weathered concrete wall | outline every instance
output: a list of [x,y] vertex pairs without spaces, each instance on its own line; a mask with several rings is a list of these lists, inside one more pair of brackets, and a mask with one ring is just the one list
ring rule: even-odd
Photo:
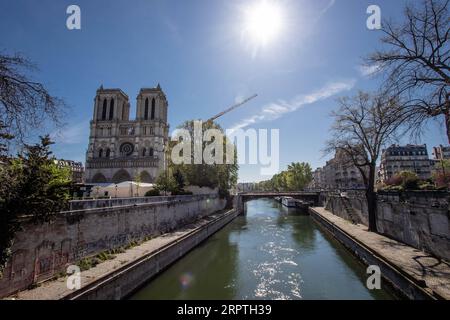
[[176,197],[168,201],[130,205],[115,207],[71,211],[62,213],[53,222],[40,225],[26,224],[23,231],[17,234],[12,250],[12,257],[8,263],[3,277],[0,281],[0,297],[7,295],[26,288],[32,284],[48,279],[65,269],[68,264],[74,263],[86,257],[95,255],[103,251],[120,247],[128,244],[132,241],[141,240],[150,236],[155,236],[170,231],[204,216],[209,215],[224,208],[226,201],[216,196],[190,196]]
[[[450,261],[450,224],[449,201],[449,194],[440,192],[423,192],[386,193],[378,193],[377,198],[377,228],[380,233],[419,249],[430,253],[440,258]],[[351,220],[351,216],[356,218],[357,222],[368,226],[368,220],[367,203],[363,193],[350,193],[346,199],[336,194],[328,194],[324,204],[326,209],[347,220]],[[349,206],[354,209],[348,210]]]

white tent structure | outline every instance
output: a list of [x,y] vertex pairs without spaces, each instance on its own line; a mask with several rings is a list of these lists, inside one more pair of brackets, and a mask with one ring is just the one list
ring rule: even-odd
[[107,196],[113,198],[143,197],[147,191],[154,189],[155,184],[145,183],[139,183],[132,181],[127,181],[116,184],[112,183],[108,184],[102,183],[96,184],[92,189],[91,195],[95,197],[103,197]]

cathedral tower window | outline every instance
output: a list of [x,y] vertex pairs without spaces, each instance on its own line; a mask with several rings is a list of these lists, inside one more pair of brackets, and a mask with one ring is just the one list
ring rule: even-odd
[[102,114],[102,118],[100,119],[105,120],[106,120],[107,104],[106,98],[105,100],[104,98],[103,105]]
[[151,119],[153,120],[155,117],[155,100],[153,97],[152,101],[151,112]]
[[112,120],[113,119],[114,111],[114,99],[112,99],[110,103],[109,118],[109,120]]
[[99,152],[99,158],[102,158],[103,154],[103,149],[100,149]]
[[146,154],[146,148],[143,148],[142,152],[142,156],[145,156]]
[[149,150],[149,156],[152,157],[154,156],[154,150],[155,149],[151,148]]
[[144,120],[148,120],[149,103],[148,98],[147,97],[145,101],[144,119]]
[[106,157],[109,158],[110,156],[110,149],[107,149],[106,152]]

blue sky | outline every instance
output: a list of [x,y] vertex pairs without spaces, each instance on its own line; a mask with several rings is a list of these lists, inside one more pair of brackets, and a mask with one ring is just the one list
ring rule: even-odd
[[[129,95],[134,113],[135,101],[139,88],[161,85],[169,100],[169,120],[172,130],[186,119],[205,119],[219,112],[241,98],[256,93],[258,97],[239,109],[219,119],[225,129],[248,122],[252,128],[280,129],[280,169],[294,161],[307,161],[315,168],[324,164],[327,159],[321,151],[327,138],[331,121],[329,114],[336,106],[335,99],[341,95],[350,95],[360,89],[371,90],[376,88],[379,81],[361,73],[362,58],[379,46],[380,32],[366,29],[367,7],[372,4],[380,6],[383,18],[401,19],[404,1],[326,0],[275,0],[283,14],[283,29],[271,42],[257,50],[242,33],[244,21],[242,8],[261,0],[239,1],[213,0],[88,0],[39,0],[0,0],[0,50],[10,53],[22,52],[37,64],[40,70],[35,79],[45,83],[53,94],[64,98],[71,107],[64,132],[58,136],[54,151],[57,157],[84,161],[89,135],[89,121],[92,117],[94,93],[101,83],[106,87],[119,87]],[[72,3],[81,7],[81,30],[69,31],[66,27],[66,9]],[[422,141],[430,147],[446,142],[443,128],[437,123],[432,123]],[[259,166],[244,165],[240,171],[240,181],[255,181],[269,178],[260,174]],[[289,105],[289,112],[281,111],[269,118],[264,111],[271,105]],[[300,103],[306,99],[312,103]]]

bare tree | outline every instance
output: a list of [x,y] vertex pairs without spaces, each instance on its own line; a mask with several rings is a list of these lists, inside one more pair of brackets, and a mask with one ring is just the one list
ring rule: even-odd
[[430,119],[444,117],[446,125],[446,133],[450,142],[450,105],[449,101],[450,71],[450,48],[449,37],[450,27],[449,4],[450,0],[422,0],[420,7],[410,3],[405,8],[405,21],[398,25],[389,21],[383,21],[382,31],[384,35],[382,42],[385,46],[368,57],[367,64],[377,67],[381,74],[386,76],[385,88],[388,92],[398,94],[403,99],[403,108],[406,113],[410,128],[414,134],[420,135],[424,124]]
[[61,117],[65,108],[64,102],[60,99],[51,95],[42,84],[34,81],[29,77],[30,71],[36,70],[36,67],[28,60],[20,54],[12,55],[4,55],[0,54],[0,116],[1,132],[6,135],[10,136],[14,136],[16,140],[21,142],[35,130],[50,122],[59,126],[62,124]]
[[331,130],[333,136],[327,143],[326,151],[329,152],[341,151],[358,169],[363,179],[366,188],[365,193],[367,201],[369,218],[369,231],[377,232],[376,219],[376,198],[375,187],[376,165],[382,151],[382,147],[391,140],[394,139],[403,121],[398,101],[394,98],[387,98],[383,95],[372,95],[364,92],[360,92],[354,97],[344,97],[339,100],[339,109],[331,114],[334,119],[334,123]]

